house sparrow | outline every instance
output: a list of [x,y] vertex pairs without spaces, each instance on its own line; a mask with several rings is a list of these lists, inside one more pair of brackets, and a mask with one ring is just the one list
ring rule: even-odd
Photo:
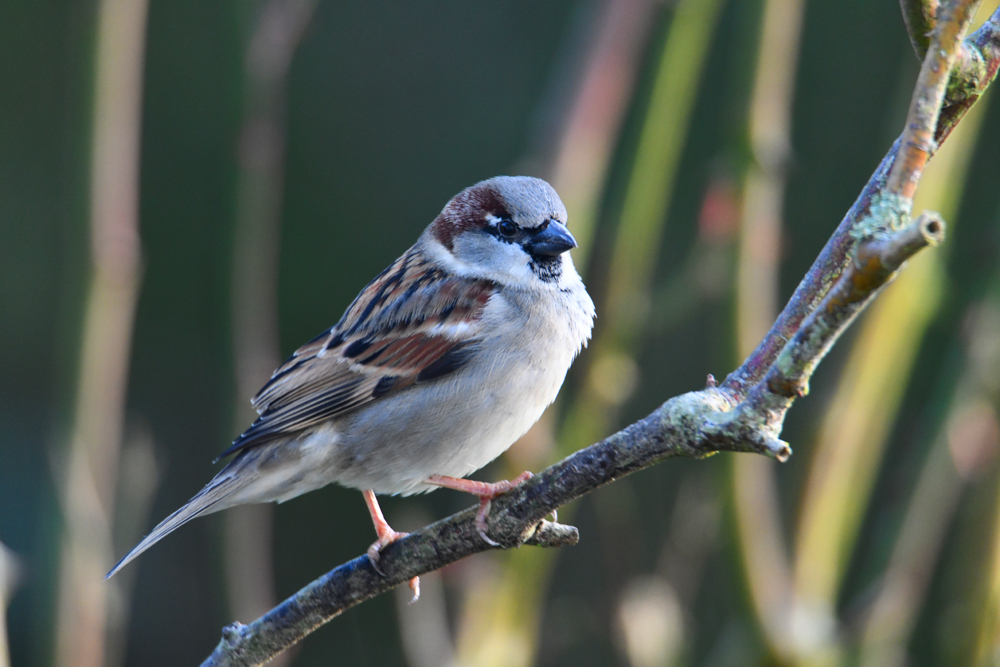
[[527,177],[497,177],[476,184],[456,195],[409,249],[360,293],[337,324],[296,351],[273,375],[252,401],[260,416],[223,455],[236,457],[185,505],[164,520],[108,573],[107,578],[169,533],[195,517],[245,503],[282,502],[334,482],[363,491],[378,537],[367,553],[376,570],[380,550],[403,534],[392,530],[383,517],[374,494],[415,494],[443,486],[475,494],[481,499],[476,524],[482,538],[495,546],[486,533],[489,501],[530,477],[530,473],[492,484],[461,479],[495,459],[528,430],[554,400],[572,361],[590,338],[595,308],[567,252],[577,243],[566,227],[567,213],[555,190],[543,180]]

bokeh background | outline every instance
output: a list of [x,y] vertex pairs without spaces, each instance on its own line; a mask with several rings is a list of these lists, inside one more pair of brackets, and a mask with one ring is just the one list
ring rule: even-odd
[[[6,0],[0,6],[0,608],[1,666],[186,665],[202,661],[232,619],[249,620],[331,568],[363,552],[374,536],[360,493],[332,486],[283,505],[229,511],[193,522],[163,541],[109,583],[100,578],[149,528],[195,493],[219,468],[211,462],[252,418],[247,400],[286,354],[335,322],[359,288],[407,248],[453,194],[484,177],[518,173],[547,177],[563,195],[580,248],[573,254],[598,304],[597,336],[573,369],[559,401],[536,428],[479,478],[490,480],[543,466],[628,424],[673,395],[702,387],[708,372],[722,378],[759,339],[900,130],[919,67],[895,0],[552,0],[548,2],[441,2]],[[916,207],[940,209],[950,224],[946,246],[922,254],[838,345],[789,417],[784,434],[796,453],[785,465],[743,454],[667,462],[594,493],[559,515],[582,530],[578,547],[483,554],[424,578],[424,598],[408,607],[405,592],[373,599],[321,628],[281,660],[306,665],[997,665],[1000,610],[1000,393],[1000,111],[987,94],[951,137],[925,175]],[[468,496],[441,491],[382,503],[392,526],[409,530],[470,505]]]

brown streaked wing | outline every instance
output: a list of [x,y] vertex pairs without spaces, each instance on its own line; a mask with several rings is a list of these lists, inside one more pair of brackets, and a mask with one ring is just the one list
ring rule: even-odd
[[275,373],[252,401],[260,416],[222,456],[274,438],[298,432],[419,382],[429,382],[460,369],[474,353],[483,310],[497,287],[491,282],[455,278],[430,265],[411,249],[371,282],[353,302],[337,325],[298,349]]

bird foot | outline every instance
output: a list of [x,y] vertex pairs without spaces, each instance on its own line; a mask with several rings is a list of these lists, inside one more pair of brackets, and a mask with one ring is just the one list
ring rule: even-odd
[[[383,548],[389,544],[408,535],[409,533],[395,531],[386,526],[387,530],[381,533],[378,538],[366,551],[367,556],[374,570],[381,576],[385,576],[385,572],[380,569],[378,565],[380,558],[380,553]],[[410,601],[411,604],[417,601],[420,596],[420,588],[419,577],[414,577],[409,580],[408,585],[413,593],[413,597]]]
[[408,533],[394,531],[386,525],[384,531],[380,531],[377,540],[368,548],[366,553],[373,567],[380,575],[385,576],[385,574],[378,566],[381,550],[393,542],[408,535]]
[[[408,535],[408,533],[395,531],[386,522],[372,490],[367,490],[362,492],[369,509],[378,538],[366,551],[371,566],[378,574],[385,576],[384,572],[378,566],[382,549],[395,541]],[[416,602],[420,597],[419,577],[414,577],[409,580],[409,585],[414,595],[410,602]]]
[[526,471],[512,480],[504,480],[494,483],[488,483],[438,475],[433,475],[427,481],[432,484],[465,492],[478,496],[480,500],[480,507],[476,517],[475,524],[477,531],[483,540],[491,546],[496,547],[502,546],[487,535],[487,519],[492,500],[504,494],[533,477],[532,472]]

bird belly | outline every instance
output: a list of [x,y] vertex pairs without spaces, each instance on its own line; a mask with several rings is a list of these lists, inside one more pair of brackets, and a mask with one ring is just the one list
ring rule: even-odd
[[378,493],[408,495],[434,489],[425,482],[432,474],[463,478],[501,455],[536,422],[556,397],[572,361],[589,336],[594,308],[580,283],[577,289],[548,304],[529,294],[511,294],[491,301],[484,319],[484,330],[496,333],[482,340],[472,360],[463,368],[438,380],[409,387],[337,420],[338,483],[354,488],[373,489]]
[[[463,477],[486,465],[505,451],[534,424],[558,393],[571,359],[548,359],[546,363],[506,351],[494,355],[484,354],[477,363],[434,385],[416,386],[357,413],[344,422],[339,447],[341,484],[362,489],[370,488],[379,493],[408,495],[434,489],[425,482],[432,474]],[[507,366],[503,373],[484,373],[478,366]],[[477,378],[503,377],[503,383],[482,381]]]

